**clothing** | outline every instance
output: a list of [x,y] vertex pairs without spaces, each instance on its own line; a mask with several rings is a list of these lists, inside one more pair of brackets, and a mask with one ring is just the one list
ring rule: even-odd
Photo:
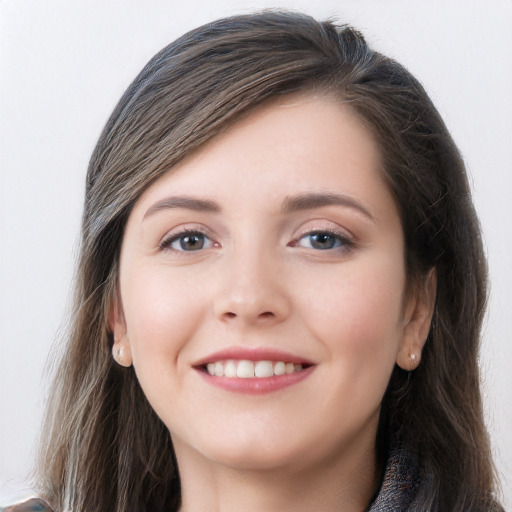
[[420,482],[420,472],[416,463],[403,450],[397,449],[391,451],[387,461],[382,482],[376,497],[367,512],[405,512],[409,510],[416,497]]

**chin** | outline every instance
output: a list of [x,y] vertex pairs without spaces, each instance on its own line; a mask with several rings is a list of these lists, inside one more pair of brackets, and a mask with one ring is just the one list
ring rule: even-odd
[[190,457],[192,450],[196,457],[202,458],[206,461],[242,471],[253,471],[274,470],[290,466],[296,466],[304,461],[304,453],[311,453],[311,448],[307,442],[301,442],[286,435],[275,432],[274,436],[266,434],[252,435],[248,432],[238,432],[234,435],[226,434],[219,436],[210,431],[208,439],[201,444],[196,436],[195,443],[190,443],[185,440],[181,440],[171,434],[175,448],[176,454],[179,462],[181,457]]
[[303,461],[302,450],[292,450],[286,451],[281,448],[273,450],[268,447],[252,446],[239,449],[239,450],[231,448],[228,453],[224,452],[220,453],[218,452],[212,453],[211,459],[217,463],[238,471],[270,471],[282,468],[296,466]]

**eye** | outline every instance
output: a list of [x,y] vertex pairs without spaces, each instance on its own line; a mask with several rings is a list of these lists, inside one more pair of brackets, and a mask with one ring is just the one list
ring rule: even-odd
[[192,252],[210,248],[214,245],[211,239],[203,233],[199,231],[185,231],[183,232],[171,235],[163,241],[160,247],[162,249],[169,249],[182,252]]
[[309,233],[298,240],[295,245],[297,246],[319,250],[327,250],[339,248],[344,248],[348,249],[353,247],[354,243],[344,236],[340,234],[327,231],[318,231],[316,232]]

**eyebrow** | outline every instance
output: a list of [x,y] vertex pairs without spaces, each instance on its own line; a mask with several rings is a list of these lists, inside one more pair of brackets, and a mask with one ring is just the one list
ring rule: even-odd
[[360,203],[357,199],[347,195],[332,193],[306,193],[295,196],[287,197],[283,204],[283,212],[288,213],[304,210],[318,208],[331,205],[340,206],[351,208],[356,210],[371,220],[375,221],[374,217],[367,208]]
[[219,205],[213,201],[195,198],[187,196],[174,196],[172,197],[168,197],[155,203],[150,207],[148,209],[144,215],[144,219],[159,211],[169,209],[185,209],[202,212],[212,212],[217,213],[221,211],[221,209]]
[[[373,221],[375,220],[374,216],[359,201],[352,197],[347,195],[323,192],[318,193],[306,193],[293,196],[289,196],[284,200],[282,208],[282,213],[288,213],[334,205],[346,207],[354,209]],[[194,198],[189,196],[173,196],[162,199],[150,206],[144,215],[143,220],[157,212],[168,209],[187,209],[192,211],[217,213],[221,212],[221,208],[219,204],[211,200]]]

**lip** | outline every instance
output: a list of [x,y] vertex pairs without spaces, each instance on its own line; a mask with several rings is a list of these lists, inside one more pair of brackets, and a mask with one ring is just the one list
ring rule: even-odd
[[198,374],[209,384],[231,392],[254,395],[261,395],[281,390],[298,383],[308,377],[314,370],[316,366],[310,366],[300,371],[291,374],[260,378],[239,378],[217,377],[211,375],[205,372],[200,368],[195,368]]
[[[312,361],[290,353],[270,348],[248,348],[233,347],[210,354],[194,363],[193,367],[204,381],[208,384],[231,392],[254,395],[262,395],[280,390],[301,382],[313,372],[316,366]],[[307,366],[303,370],[290,374],[278,375],[260,378],[239,378],[219,377],[211,375],[203,369],[209,363],[230,359],[239,360],[260,361],[265,360],[274,362],[281,361]]]
[[230,359],[237,360],[241,360],[258,361],[265,360],[274,362],[281,361],[310,366],[314,366],[314,362],[288,352],[272,348],[260,347],[255,348],[239,347],[231,347],[226,349],[213,353],[193,363],[194,367],[204,366],[209,363]]

